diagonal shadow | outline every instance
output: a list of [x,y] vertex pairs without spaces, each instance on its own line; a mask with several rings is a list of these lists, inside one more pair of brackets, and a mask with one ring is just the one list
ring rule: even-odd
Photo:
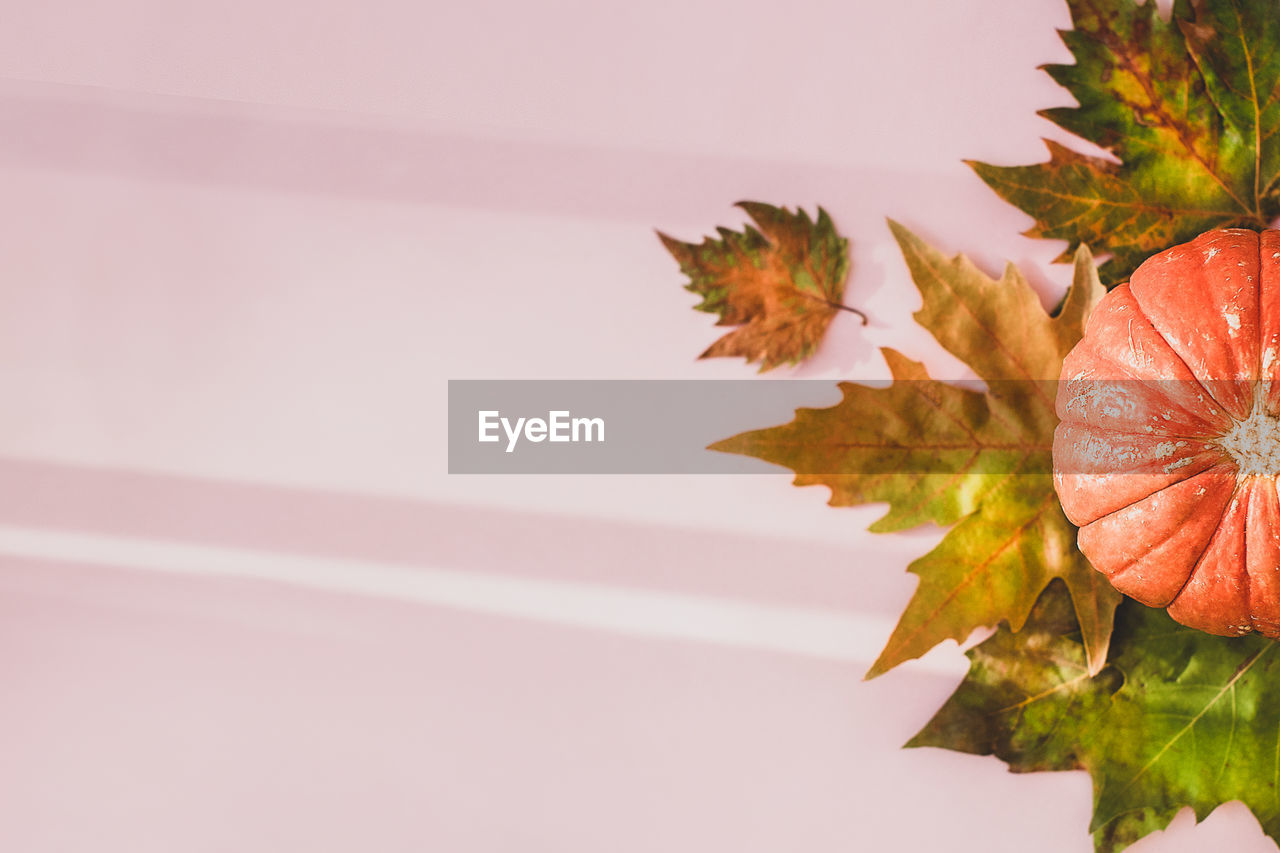
[[437,567],[531,579],[574,581],[697,595],[720,596],[762,603],[855,610],[891,616],[903,601],[904,541],[896,536],[874,552],[852,542],[847,546],[586,518],[105,469],[0,458],[0,522],[4,525],[301,555]]

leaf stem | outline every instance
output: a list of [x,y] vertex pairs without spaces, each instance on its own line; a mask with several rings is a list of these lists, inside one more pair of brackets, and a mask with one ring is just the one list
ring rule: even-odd
[[869,316],[860,310],[828,299],[801,292],[801,295],[822,303],[832,308],[846,311],[857,314],[862,320],[862,325],[865,326],[869,324]]
[[869,324],[869,318],[865,313],[858,309],[838,303],[828,301],[827,304],[834,308],[857,314],[862,320],[862,325],[865,326]]

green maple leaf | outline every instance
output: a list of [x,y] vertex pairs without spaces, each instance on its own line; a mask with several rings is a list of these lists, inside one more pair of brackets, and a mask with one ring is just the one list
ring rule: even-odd
[[907,747],[934,746],[980,755],[994,754],[1006,759],[1015,772],[1073,770],[1083,766],[1078,750],[1082,735],[1107,708],[1111,695],[1123,682],[1113,664],[1092,677],[1069,593],[1056,581],[1044,590],[1021,630],[1000,629],[992,637],[969,651],[970,671],[954,694]]
[[793,469],[798,486],[820,484],[830,487],[834,506],[886,501],[889,512],[871,527],[877,531],[895,531],[929,522],[954,526],[935,549],[911,564],[921,583],[868,677],[923,654],[944,639],[964,640],[975,628],[1004,621],[1016,629],[1023,624],[1039,594],[1053,578],[1062,578],[1071,591],[1079,621],[1086,627],[1089,668],[1096,672],[1104,663],[1118,594],[1075,548],[1076,530],[1062,514],[1051,480],[1053,430],[1057,423],[1051,381],[1059,378],[1063,357],[1082,336],[1085,320],[1104,292],[1087,249],[1077,252],[1075,279],[1057,315],[1049,315],[1018,270],[1010,264],[1000,281],[989,278],[964,257],[947,258],[899,225],[890,223],[924,301],[914,318],[988,383],[985,393],[930,379],[923,366],[892,350],[883,350],[895,381],[888,388],[842,383],[843,401],[829,409],[800,409],[790,424],[746,433],[714,444],[712,449],[754,456]]
[[1119,608],[1111,658],[1103,673],[1091,678],[1084,667],[1084,647],[1065,592],[1057,584],[1046,591],[1020,632],[1003,629],[969,652],[971,671],[951,698],[908,746],[933,746],[1000,757],[1014,772],[1084,769],[1093,777],[1095,801],[1091,828],[1098,851],[1116,851],[1165,826],[1182,807],[1190,806],[1200,820],[1222,803],[1238,799],[1251,809],[1271,838],[1280,840],[1280,658],[1275,642],[1254,634],[1240,639],[1214,636],[1174,623],[1165,612],[1126,600]]
[[685,288],[704,297],[695,309],[720,315],[717,325],[739,327],[714,342],[700,357],[739,356],[761,364],[761,371],[807,359],[816,349],[837,310],[860,312],[840,304],[849,269],[848,241],[838,234],[828,214],[819,207],[816,222],[803,210],[795,212],[759,202],[739,202],[739,206],[751,216],[758,228],[747,225],[741,233],[719,227],[720,240],[708,238],[699,244],[684,243],[659,232],[660,239],[691,281]]
[[1099,270],[1108,285],[1124,281],[1144,258],[1212,228],[1233,226],[1264,227],[1280,213],[1280,55],[1272,47],[1280,38],[1280,23],[1274,3],[1257,0],[1175,0],[1170,21],[1161,20],[1153,0],[1139,6],[1131,0],[1068,0],[1075,28],[1061,34],[1076,60],[1074,65],[1048,65],[1044,69],[1076,98],[1079,107],[1044,110],[1041,114],[1063,128],[1113,153],[1119,162],[1085,155],[1049,141],[1050,161],[1024,167],[1001,167],[975,162],[970,164],[999,195],[1037,220],[1028,236],[1068,240],[1064,261],[1080,243],[1113,255]]

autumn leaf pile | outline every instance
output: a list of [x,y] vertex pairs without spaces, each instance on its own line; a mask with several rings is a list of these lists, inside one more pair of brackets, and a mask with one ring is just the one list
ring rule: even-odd
[[[1105,287],[1122,282],[1145,257],[1219,226],[1266,227],[1280,212],[1280,5],[1252,0],[1177,0],[1166,19],[1150,0],[1068,0],[1074,27],[1061,35],[1077,61],[1044,69],[1076,99],[1078,107],[1045,110],[1045,118],[1114,155],[1108,160],[1050,142],[1048,162],[1016,167],[970,164],[997,193],[1035,218],[1030,236],[1067,240],[1075,277],[1058,311],[1047,313],[1016,267],[993,280],[962,256],[947,257],[896,223],[889,224],[924,303],[914,319],[985,381],[985,392],[933,379],[908,354],[883,349],[894,380],[888,388],[842,383],[843,401],[828,409],[800,409],[791,423],[726,438],[712,448],[757,457],[793,469],[797,486],[827,485],[833,507],[882,502],[889,509],[870,529],[890,533],[932,522],[950,528],[938,546],[909,565],[919,586],[869,675],[875,677],[949,639],[963,640],[981,626],[998,626],[994,636],[969,651],[970,671],[955,693],[910,743],[998,757],[1016,772],[1086,769],[1094,782],[1093,838],[1098,851],[1117,851],[1167,824],[1185,806],[1202,818],[1223,802],[1241,800],[1273,839],[1280,839],[1280,654],[1269,639],[1215,637],[1176,624],[1165,614],[1120,597],[1076,549],[1076,530],[1063,515],[1050,479],[1054,405],[1044,380],[1055,380]],[[843,297],[848,248],[823,211],[816,218],[757,203],[743,206],[760,227],[695,245],[662,238],[708,309],[737,328],[703,355],[742,355],[766,368],[803,359],[816,349]],[[1089,249],[1110,259],[1095,268]]]
[[1012,265],[998,282],[986,276],[964,257],[947,258],[895,223],[893,228],[925,304],[914,318],[989,384],[986,393],[931,380],[922,365],[889,348],[883,351],[896,381],[886,389],[843,383],[844,400],[834,408],[801,411],[790,425],[746,433],[718,443],[712,449],[752,455],[802,472],[796,485],[829,485],[834,506],[887,501],[890,510],[872,529],[893,532],[931,522],[953,526],[938,547],[910,565],[921,583],[871,673],[875,676],[947,639],[964,640],[976,628],[1004,621],[1021,628],[1042,589],[1055,577],[1063,579],[1073,596],[1095,671],[1105,659],[1114,609],[1120,598],[1075,548],[1075,531],[1058,504],[1050,476],[1055,415],[1052,382],[1060,375],[1062,360],[1083,334],[1085,319],[1104,293],[1087,250],[1078,253],[1075,280],[1058,315],[1050,318],[1027,282]]

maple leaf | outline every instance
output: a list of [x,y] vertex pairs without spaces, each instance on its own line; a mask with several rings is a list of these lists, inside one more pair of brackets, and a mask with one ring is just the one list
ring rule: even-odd
[[1056,580],[1041,594],[1023,627],[1016,632],[1002,627],[990,638],[967,652],[971,665],[965,680],[923,729],[905,746],[912,747],[934,746],[979,755],[996,755],[1006,759],[1015,772],[1074,770],[1084,767],[1078,749],[1082,733],[1100,716],[1123,681],[1113,664],[1091,677],[1068,589]]
[[1036,219],[1027,236],[1068,240],[1068,248],[1058,260],[1067,260],[1079,244],[1112,254],[1099,272],[1110,286],[1124,280],[1148,256],[1213,228],[1235,226],[1263,228],[1280,213],[1280,55],[1270,47],[1280,41],[1280,21],[1271,2],[1257,0],[1175,0],[1170,21],[1160,18],[1154,0],[1139,5],[1130,0],[1068,0],[1074,28],[1060,34],[1077,61],[1074,65],[1047,65],[1044,70],[1075,97],[1079,107],[1049,109],[1039,113],[1064,129],[1111,152],[1120,162],[1085,155],[1048,140],[1049,162],[1019,167],[1001,167],[971,161],[978,175],[1001,196]]
[[848,241],[837,233],[828,214],[819,206],[816,222],[802,209],[795,212],[759,202],[738,202],[759,227],[746,226],[741,233],[719,227],[720,240],[708,238],[699,244],[684,243],[659,232],[658,236],[691,281],[685,288],[704,297],[695,309],[720,315],[717,325],[739,327],[713,343],[700,357],[743,356],[750,362],[760,361],[762,372],[784,363],[795,364],[813,354],[837,310],[847,310],[866,318],[860,311],[840,304],[849,268]]
[[1006,622],[1015,629],[1022,625],[1041,591],[1054,578],[1062,578],[1070,589],[1079,621],[1085,626],[1090,671],[1098,671],[1105,661],[1114,610],[1120,597],[1076,549],[1076,530],[1063,514],[1051,481],[1053,431],[1057,423],[1052,382],[1059,378],[1063,357],[1082,336],[1085,320],[1104,292],[1087,249],[1078,250],[1074,280],[1057,315],[1050,316],[1019,271],[1009,264],[1000,280],[990,279],[962,255],[949,259],[896,223],[889,222],[924,301],[913,317],[988,384],[984,392],[930,379],[923,366],[890,349],[883,350],[894,380],[888,388],[842,383],[843,401],[828,409],[800,409],[790,424],[740,434],[712,445],[712,449],[757,457],[793,469],[797,486],[821,484],[830,487],[834,507],[886,501],[889,511],[870,529],[890,532],[929,522],[953,526],[938,546],[909,566],[921,583],[868,677],[876,676],[948,639],[964,640],[977,627]]
[[1180,809],[1189,805],[1200,820],[1222,803],[1238,799],[1251,809],[1268,835],[1280,841],[1280,658],[1275,642],[1254,634],[1240,639],[1214,636],[1175,623],[1165,612],[1127,600],[1119,607],[1110,663],[1097,677],[1090,677],[1084,666],[1084,648],[1064,589],[1055,584],[1046,590],[1021,632],[1004,628],[969,652],[970,671],[955,693],[908,746],[931,746],[1000,757],[1014,772],[1084,769],[1093,777],[1095,801],[1091,828],[1098,851],[1118,851],[1153,831],[1163,829]]

